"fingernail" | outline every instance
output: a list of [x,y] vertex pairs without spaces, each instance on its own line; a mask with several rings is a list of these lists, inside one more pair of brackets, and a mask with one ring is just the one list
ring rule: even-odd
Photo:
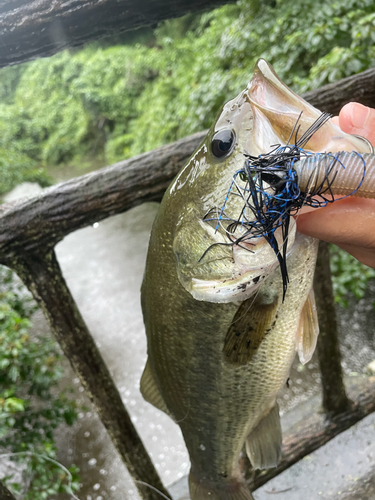
[[352,104],[350,114],[353,127],[358,128],[360,129],[365,127],[367,119],[370,113],[370,108],[367,107],[358,103]]

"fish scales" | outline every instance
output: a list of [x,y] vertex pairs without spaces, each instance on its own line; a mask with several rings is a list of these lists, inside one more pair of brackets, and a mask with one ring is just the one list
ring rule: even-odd
[[[203,218],[214,204],[220,210],[225,199],[225,211],[239,216],[242,209],[240,196],[228,195],[228,188],[236,171],[242,167],[246,151],[253,155],[268,152],[276,142],[285,143],[301,110],[306,114],[301,120],[301,128],[307,128],[320,113],[284,86],[267,63],[261,60],[247,89],[235,99],[226,104],[203,143],[171,185],[163,199],[152,230],[142,291],[142,306],[148,342],[148,359],[141,383],[144,398],[171,416],[180,426],[191,459],[190,492],[192,500],[251,500],[252,496],[245,483],[239,463],[239,456],[244,444],[254,468],[276,467],[281,455],[281,430],[276,399],[277,393],[286,382],[297,349],[304,363],[312,356],[318,331],[311,290],[318,243],[311,238],[296,233],[294,220],[288,237],[288,259],[289,285],[283,302],[283,283],[275,254],[263,238],[241,245],[229,245],[224,220],[218,229],[216,223],[204,222]],[[322,151],[335,141],[348,150],[359,149],[361,144],[330,123],[309,148],[313,151]],[[276,236],[282,245],[282,235],[280,231]]]
[[[239,476],[238,458],[246,437],[267,410],[274,405],[277,392],[286,381],[296,348],[295,331],[299,320],[297,307],[302,307],[301,295],[306,300],[311,285],[316,244],[312,239],[303,239],[308,241],[305,251],[311,255],[311,264],[308,269],[304,263],[292,270],[290,277],[290,290],[295,289],[295,294],[288,294],[288,299],[280,309],[277,326],[264,340],[252,364],[237,367],[226,363],[222,353],[225,336],[239,306],[235,304],[215,304],[196,301],[183,289],[177,298],[173,292],[175,285],[167,273],[163,273],[163,265],[169,266],[174,261],[174,256],[159,264],[161,273],[166,279],[160,282],[160,287],[164,292],[158,301],[154,295],[150,300],[154,306],[145,315],[146,325],[153,339],[149,346],[149,361],[154,372],[162,382],[163,397],[176,422],[180,425],[190,456],[193,468],[204,472],[205,477],[216,483],[224,477]],[[269,285],[282,294],[282,280],[275,272],[275,282]],[[187,341],[181,331],[199,331],[200,333]],[[300,277],[308,275],[298,288]],[[158,367],[152,364],[153,358],[158,360]],[[164,327],[152,329],[155,323]],[[143,290],[145,296],[153,290]],[[159,303],[170,305],[164,309]],[[185,311],[182,318],[177,311]],[[291,333],[286,335],[285,330]]]

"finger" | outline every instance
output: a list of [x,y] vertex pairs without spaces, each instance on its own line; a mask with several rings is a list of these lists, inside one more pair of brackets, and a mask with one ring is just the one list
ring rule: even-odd
[[340,245],[354,245],[359,247],[363,247],[375,253],[375,200],[371,199],[363,199],[347,198],[343,200],[339,200],[328,206],[298,217],[297,222],[298,231],[304,234]]
[[331,118],[331,120],[335,125],[340,126],[339,121],[339,117],[337,116],[335,116]]
[[348,244],[340,244],[338,246],[350,254],[358,260],[364,264],[370,267],[375,268],[375,253],[373,249],[369,249]]
[[358,103],[349,103],[341,109],[339,116],[339,124],[341,129],[347,133],[360,135],[368,139],[373,145],[375,142],[375,110],[366,106],[364,106]]

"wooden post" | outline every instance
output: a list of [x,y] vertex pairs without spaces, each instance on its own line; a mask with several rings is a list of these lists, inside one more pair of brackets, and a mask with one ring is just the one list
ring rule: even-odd
[[0,500],[16,500],[14,496],[11,493],[4,485],[1,481],[0,484]]
[[77,46],[102,37],[114,35],[146,26],[154,26],[163,20],[182,16],[187,13],[213,9],[234,0],[136,0],[66,0],[62,1],[40,0],[1,0],[0,5],[0,34],[1,42],[0,67],[15,64],[40,57],[49,56],[65,48]]
[[[117,450],[135,482],[141,496],[145,500],[160,500],[160,495],[152,487],[169,496],[124,406],[120,396],[107,367],[78,309],[62,275],[54,250],[48,248],[44,253],[40,250],[37,254],[30,252],[12,260],[12,267],[32,293],[45,315],[63,351],[71,363],[81,382],[92,401]],[[149,483],[151,488],[144,484]]]
[[[65,353],[91,396],[100,416],[124,462],[135,479],[147,482],[162,492],[166,492],[123,405],[117,390],[66,285],[52,249],[55,244],[72,231],[126,210],[147,201],[159,201],[169,183],[204,137],[204,132],[180,140],[174,143],[76,179],[52,187],[36,198],[0,206],[0,262],[14,269],[32,292],[45,313]],[[315,281],[320,323],[322,332],[318,344],[324,391],[324,407],[331,416],[351,407],[343,383],[329,270],[327,256],[325,266],[319,263]],[[356,99],[365,105],[375,97],[375,69],[359,74],[303,95],[310,103],[332,113],[350,100]],[[157,499],[159,494],[140,483],[136,483],[144,499]],[[319,262],[323,259],[320,251]]]
[[345,411],[352,405],[346,394],[341,363],[341,355],[338,338],[337,321],[332,284],[329,256],[329,244],[322,241],[319,244],[317,263],[314,279],[314,288],[317,307],[320,332],[317,345],[322,382],[323,396],[323,407],[329,416],[333,416]]

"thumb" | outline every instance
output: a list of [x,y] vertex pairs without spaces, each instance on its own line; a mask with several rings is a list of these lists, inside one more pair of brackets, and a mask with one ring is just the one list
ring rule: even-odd
[[345,132],[362,136],[369,140],[373,145],[375,142],[375,109],[373,109],[358,103],[349,103],[340,110],[339,119],[340,128]]

